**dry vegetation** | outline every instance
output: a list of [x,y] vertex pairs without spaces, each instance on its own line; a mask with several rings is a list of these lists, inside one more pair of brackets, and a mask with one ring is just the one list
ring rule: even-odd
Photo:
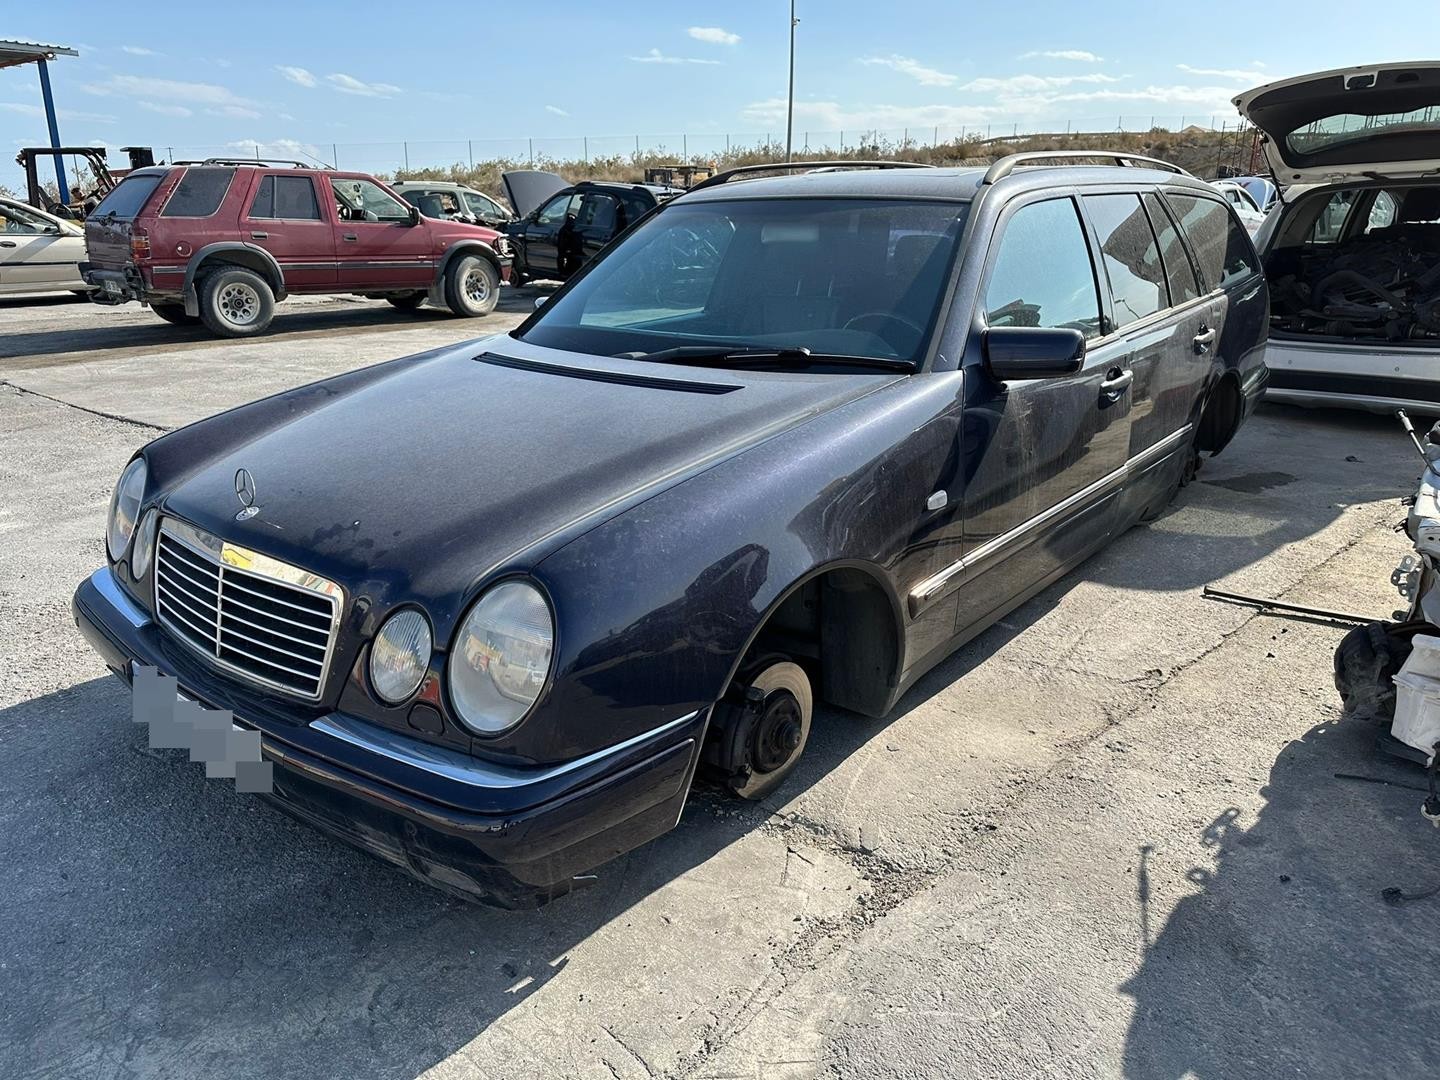
[[[1132,133],[1023,136],[1017,139],[968,139],[935,146],[878,142],[842,152],[814,152],[796,156],[796,160],[823,160],[827,158],[907,160],[937,165],[982,165],[1007,154],[1024,151],[1119,149],[1172,162],[1201,177],[1214,177],[1222,166],[1245,172],[1250,166],[1251,134],[1192,127],[1175,132],[1157,128],[1145,133]],[[508,170],[535,168],[557,172],[573,181],[588,179],[639,181],[646,167],[682,163],[678,155],[644,153],[577,160],[495,160],[437,168],[402,170],[395,173],[394,180],[442,180],[462,183],[484,191],[501,192],[500,174]],[[782,160],[783,144],[765,146],[739,148],[718,157],[691,155],[687,162],[723,168]]]

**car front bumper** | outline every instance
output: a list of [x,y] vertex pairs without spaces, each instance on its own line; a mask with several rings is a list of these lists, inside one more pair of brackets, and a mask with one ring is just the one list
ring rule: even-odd
[[560,765],[529,767],[503,766],[439,749],[342,713],[302,714],[273,698],[263,701],[236,690],[177,646],[122,589],[110,570],[103,567],[78,586],[71,604],[77,626],[113,672],[129,684],[136,666],[150,666],[177,678],[182,691],[209,707],[232,710],[236,724],[260,730],[262,758],[273,763],[273,791],[264,797],[292,815],[404,869],[429,884],[496,907],[528,907],[574,888],[593,868],[669,830],[677,823],[693,778],[709,710],[702,709],[612,747]]

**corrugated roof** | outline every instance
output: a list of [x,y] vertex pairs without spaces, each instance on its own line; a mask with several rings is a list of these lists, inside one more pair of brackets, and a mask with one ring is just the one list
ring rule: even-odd
[[58,56],[79,56],[78,51],[70,47],[54,44],[26,42],[9,40],[0,40],[0,68],[10,67],[52,59]]

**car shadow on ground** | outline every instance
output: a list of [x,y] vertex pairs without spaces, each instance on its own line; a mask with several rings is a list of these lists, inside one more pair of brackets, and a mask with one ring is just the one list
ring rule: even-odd
[[[486,318],[464,319],[428,304],[412,311],[399,310],[384,301],[366,301],[348,298],[325,304],[277,304],[274,321],[266,332],[253,338],[239,339],[219,337],[200,325],[173,325],[133,304],[119,310],[143,317],[145,321],[68,327],[63,323],[41,330],[0,335],[0,359],[54,356],[82,352],[99,356],[106,352],[147,347],[175,350],[280,342],[302,335],[380,331],[399,332],[415,328],[436,329],[436,324],[451,323],[462,338],[486,334]],[[528,286],[520,289],[504,288],[494,313],[505,315],[527,314],[533,310],[536,297],[547,295],[551,288]],[[28,298],[25,307],[38,305],[62,307],[89,302],[70,297],[54,298]]]
[[[1196,867],[1186,875],[1199,890],[1179,901],[1152,940],[1146,929],[1146,850],[1136,852],[1144,961],[1137,974],[1121,987],[1136,1004],[1125,1044],[1124,1075],[1129,1080],[1231,1080],[1283,1076],[1427,1076],[1434,1072],[1434,943],[1440,935],[1440,895],[1389,904],[1381,891],[1399,887],[1407,897],[1440,886],[1435,830],[1419,816],[1424,772],[1374,750],[1375,727],[1351,719],[1317,726],[1282,748],[1260,792],[1267,802],[1252,820],[1231,807],[1203,829],[1199,842],[1215,854],[1213,867]],[[1388,780],[1389,785],[1336,778],[1339,771]],[[1354,1008],[1323,1008],[1348,999]]]

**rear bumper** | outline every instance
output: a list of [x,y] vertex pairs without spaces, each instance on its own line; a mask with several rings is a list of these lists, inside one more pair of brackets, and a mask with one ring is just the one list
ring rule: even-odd
[[1298,342],[1272,337],[1267,348],[1267,364],[1271,370],[1266,399],[1303,406],[1352,408],[1387,414],[1401,408],[1424,414],[1440,414],[1440,349],[1411,346],[1391,348]]
[[144,279],[136,267],[128,265],[122,269],[98,268],[87,262],[81,262],[79,268],[82,280],[93,289],[89,295],[93,302],[106,306],[113,306],[131,301],[148,301],[148,292]]
[[261,730],[262,756],[274,765],[274,792],[264,797],[292,815],[400,867],[433,886],[499,907],[529,906],[569,890],[588,870],[669,830],[677,822],[690,787],[707,718],[703,709],[606,750],[558,767],[510,768],[436,749],[344,714],[285,716],[288,707],[230,692],[224,679],[185,659],[148,615],[124,593],[110,570],[102,568],[78,586],[71,604],[77,626],[113,672],[128,683],[135,665],[147,665],[176,676],[185,692],[210,707],[232,710],[237,723]]

